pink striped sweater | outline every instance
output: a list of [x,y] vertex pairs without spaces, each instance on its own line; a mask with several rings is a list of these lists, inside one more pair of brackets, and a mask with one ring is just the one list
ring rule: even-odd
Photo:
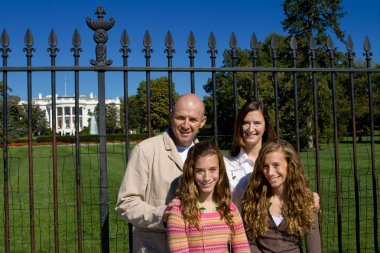
[[200,213],[200,230],[198,230],[194,227],[188,227],[185,223],[182,216],[181,207],[175,207],[171,208],[172,214],[169,216],[167,226],[168,240],[170,252],[178,253],[193,252],[205,252],[214,253],[228,252],[229,247],[227,242],[231,241],[231,247],[234,253],[250,252],[242,220],[238,210],[232,203],[231,205],[231,209],[234,216],[235,234],[233,234],[229,227],[221,218],[219,212],[204,213]]

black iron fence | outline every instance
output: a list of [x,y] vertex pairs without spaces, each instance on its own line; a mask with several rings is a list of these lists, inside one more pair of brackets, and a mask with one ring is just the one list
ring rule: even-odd
[[[96,57],[88,67],[79,66],[81,39],[77,29],[72,37],[74,66],[56,66],[57,49],[57,37],[53,29],[49,37],[50,66],[33,66],[32,61],[34,39],[29,29],[24,37],[27,66],[9,67],[7,61],[11,51],[7,31],[3,30],[0,40],[3,63],[0,69],[2,73],[2,135],[3,197],[2,222],[4,228],[1,232],[4,252],[121,252],[129,251],[129,242],[132,228],[118,218],[113,210],[118,189],[128,158],[130,146],[128,116],[124,121],[125,137],[122,143],[107,143],[105,109],[106,72],[115,72],[123,76],[124,115],[128,115],[129,73],[140,72],[145,73],[148,135],[152,136],[151,113],[151,73],[164,73],[168,79],[168,111],[173,105],[173,73],[184,72],[190,75],[190,91],[195,92],[195,74],[207,72],[210,76],[209,83],[212,88],[211,106],[212,138],[220,141],[222,119],[217,115],[222,94],[218,92],[219,83],[218,74],[223,73],[231,77],[232,99],[231,111],[233,115],[237,115],[241,90],[239,84],[240,73],[251,73],[251,82],[245,88],[249,98],[263,99],[260,90],[260,78],[268,78],[273,85],[270,94],[264,98],[272,103],[275,126],[278,135],[291,138],[302,158],[315,190],[320,194],[322,207],[321,222],[322,239],[325,252],[379,252],[378,180],[379,166],[375,163],[379,153],[379,118],[378,114],[380,78],[374,79],[380,72],[373,64],[370,44],[367,37],[364,43],[364,64],[355,67],[352,40],[347,38],[346,66],[335,67],[335,48],[330,38],[326,43],[327,67],[318,66],[317,52],[321,50],[311,38],[309,45],[309,64],[308,68],[298,67],[297,42],[293,36],[289,42],[290,53],[287,57],[290,66],[281,66],[278,43],[274,35],[270,42],[271,65],[263,66],[258,65],[259,43],[253,33],[249,52],[252,65],[248,67],[238,66],[238,50],[236,35],[231,35],[229,54],[231,61],[230,66],[216,67],[216,38],[211,32],[208,43],[211,67],[196,67],[194,61],[196,53],[194,35],[190,33],[188,40],[189,67],[172,67],[172,60],[174,51],[172,35],[168,32],[165,40],[167,59],[167,67],[151,67],[152,46],[150,34],[146,31],[143,41],[143,52],[147,63],[142,67],[134,67],[127,65],[130,52],[128,34],[124,31],[121,36],[121,48],[122,66],[113,66],[106,53],[107,33],[114,25],[114,19],[105,20],[103,8],[98,7],[96,20],[87,19],[87,24],[93,31],[96,44]],[[32,75],[36,72],[48,72],[51,76],[51,94],[56,94],[56,73],[65,71],[73,73],[75,82],[75,143],[71,145],[58,145],[56,131],[56,97],[52,95],[52,132],[51,145],[40,147],[33,146],[32,119]],[[8,137],[8,73],[27,74],[27,100],[28,138],[26,147],[11,147]],[[97,72],[99,107],[99,143],[95,145],[81,143],[79,132],[79,89],[81,72]],[[331,112],[329,125],[333,126],[330,135],[321,138],[321,128],[326,122],[320,122],[320,110],[325,101],[320,95],[320,76],[326,76]],[[343,79],[348,89],[350,132],[342,138],[339,131],[339,114],[341,109],[337,103],[342,91],[338,89]],[[302,141],[303,132],[300,114],[306,102],[311,109],[308,125],[310,148],[304,151]],[[357,135],[356,109],[366,110],[368,128],[364,137],[360,134],[360,142]],[[357,104],[355,85],[359,74],[366,84],[365,90],[366,104]],[[299,101],[300,80],[307,80],[311,95],[308,101]],[[286,119],[293,122],[294,132],[291,137],[282,130],[283,113],[288,115]],[[287,99],[282,92],[283,76],[287,76],[293,94]],[[283,109],[281,100],[290,99],[292,106]]]

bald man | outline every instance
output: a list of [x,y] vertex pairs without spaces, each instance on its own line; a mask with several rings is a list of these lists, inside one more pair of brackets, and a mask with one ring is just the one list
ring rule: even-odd
[[131,153],[125,174],[121,185],[115,210],[124,218],[135,226],[133,237],[133,253],[147,252],[164,253],[169,251],[167,244],[165,225],[172,196],[169,196],[169,190],[173,187],[172,182],[182,174],[182,168],[189,149],[196,142],[195,138],[199,130],[206,123],[205,108],[203,103],[198,96],[191,94],[187,94],[179,97],[171,113],[170,120],[170,127],[163,134],[145,140],[137,145]]

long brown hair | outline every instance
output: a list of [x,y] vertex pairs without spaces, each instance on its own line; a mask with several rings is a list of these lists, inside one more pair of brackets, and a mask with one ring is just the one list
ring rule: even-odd
[[265,235],[268,231],[269,223],[269,208],[270,204],[269,200],[272,195],[272,189],[263,172],[263,166],[267,154],[274,152],[282,152],[287,162],[287,176],[284,185],[284,202],[282,208],[282,213],[286,220],[287,232],[292,235],[301,236],[305,235],[312,227],[315,213],[313,195],[309,187],[309,183],[298,155],[292,146],[287,142],[283,140],[276,140],[266,143],[261,149],[259,155],[255,163],[255,166],[242,202],[242,214],[249,238]]
[[183,169],[183,174],[180,179],[178,188],[176,194],[181,201],[181,207],[184,220],[190,225],[199,229],[199,212],[197,204],[198,203],[199,193],[194,177],[194,167],[197,160],[201,157],[212,155],[216,155],[219,162],[219,179],[215,187],[213,194],[213,200],[218,206],[218,210],[221,216],[229,226],[233,232],[234,228],[233,216],[230,209],[231,199],[231,194],[225,166],[222,155],[218,147],[212,141],[203,141],[195,144],[189,151]]
[[276,138],[276,134],[272,125],[271,121],[266,105],[262,102],[258,100],[253,100],[245,103],[239,111],[237,118],[234,125],[234,130],[233,139],[230,151],[230,154],[235,157],[239,154],[241,147],[245,147],[244,139],[243,137],[242,126],[244,122],[244,119],[249,112],[254,111],[260,111],[264,117],[265,125],[265,131],[262,137],[262,144],[268,141],[274,140]]

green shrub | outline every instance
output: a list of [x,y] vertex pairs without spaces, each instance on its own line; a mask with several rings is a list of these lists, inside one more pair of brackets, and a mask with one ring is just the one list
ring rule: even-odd
[[[99,141],[99,135],[80,134],[79,139],[80,137],[80,142],[89,142],[98,143]],[[76,137],[72,135],[64,135],[66,136],[57,135],[56,137],[56,141],[58,142],[71,143],[75,143],[76,139]],[[124,134],[108,134],[106,135],[107,141],[123,141],[126,139],[125,138]],[[143,140],[149,137],[147,133],[143,133],[141,134],[131,134],[128,136],[130,141],[133,140]],[[38,143],[47,142],[51,142],[52,140],[52,136],[39,136],[35,138]],[[18,138],[19,142],[27,142],[27,138]],[[25,141],[20,141],[23,140]]]
[[[28,142],[28,137],[19,137],[21,138],[18,138],[14,139],[8,141],[14,143],[19,143]],[[36,137],[33,137],[32,140],[32,142],[36,142],[37,141]]]

